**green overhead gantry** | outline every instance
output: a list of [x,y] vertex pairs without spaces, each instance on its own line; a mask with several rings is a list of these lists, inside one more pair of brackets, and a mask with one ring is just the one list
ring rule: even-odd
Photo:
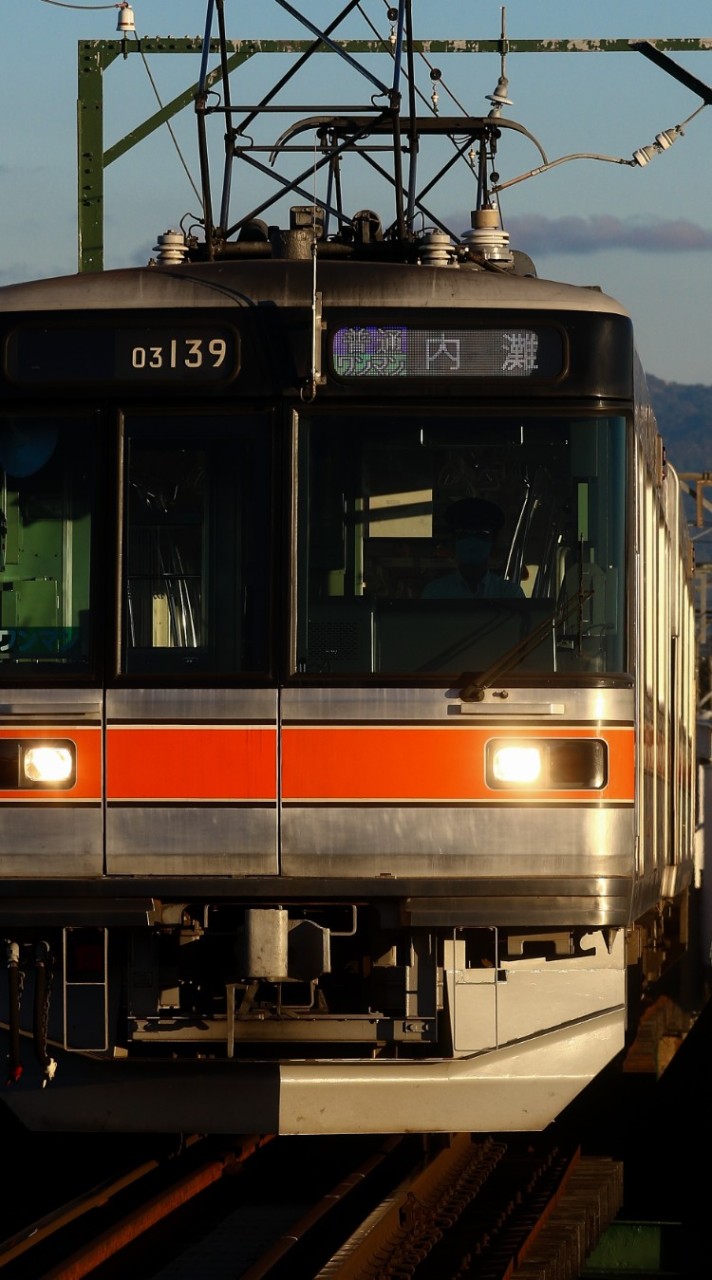
[[[125,37],[115,40],[80,41],[78,45],[78,120],[77,143],[78,206],[78,268],[81,273],[103,271],[103,235],[104,169],[188,106],[195,103],[198,86],[194,84],[110,147],[104,148],[103,73],[116,61],[140,54],[182,54],[205,55],[204,37],[167,38],[155,37],[130,40]],[[438,54],[573,53],[640,52],[665,69],[708,103],[712,102],[712,91],[695,77],[671,63],[665,51],[686,53],[712,50],[712,38],[657,39],[653,41],[621,39],[554,39],[508,40],[413,40],[411,52],[429,57]],[[229,73],[257,54],[280,54],[333,53],[337,51],[325,43],[315,50],[312,40],[228,40],[229,58],[206,75],[206,89],[221,81],[224,69]],[[388,40],[336,40],[331,43],[348,54],[394,53]],[[218,54],[222,51],[217,39],[209,42],[210,53]]]

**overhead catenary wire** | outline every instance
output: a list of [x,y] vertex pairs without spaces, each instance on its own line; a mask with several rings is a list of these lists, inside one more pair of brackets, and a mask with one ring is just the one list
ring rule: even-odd
[[[202,200],[201,193],[191,174],[170,121],[166,119],[165,123],[177,153],[178,157],[194,193],[198,200]],[[141,45],[139,33],[135,31],[134,36],[140,56],[150,84],[160,109],[164,111],[165,105],[162,100]],[[110,6],[120,8],[120,5]]]
[[[123,2],[106,4],[79,4],[69,3],[69,0],[42,0],[42,2],[69,9],[86,11],[120,9],[124,7]],[[179,159],[194,193],[200,201],[201,194],[190,172],[173,129],[168,119],[166,125],[176,150]],[[144,54],[140,46],[140,39],[138,32],[134,32],[140,54],[146,73],[159,106],[163,111],[164,105]]]
[[492,187],[492,192],[497,193],[518,183],[540,174],[569,161],[582,159],[599,161],[635,167],[641,167],[647,164],[654,155],[659,154],[670,147],[674,141],[684,133],[684,127],[700,113],[708,104],[704,102],[679,124],[658,134],[653,144],[636,150],[631,158],[617,157],[594,153],[573,153],[545,163],[504,182],[498,183]]
[[122,3],[118,3],[102,4],[98,5],[94,4],[78,4],[68,3],[67,0],[42,0],[42,2],[51,4],[55,6],[77,10],[97,10],[118,9],[122,8]]

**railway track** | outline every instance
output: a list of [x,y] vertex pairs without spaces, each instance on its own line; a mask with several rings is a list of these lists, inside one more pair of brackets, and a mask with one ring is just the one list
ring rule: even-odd
[[373,1141],[247,1140],[235,1146],[194,1139],[177,1159],[145,1162],[110,1179],[26,1227],[0,1246],[1,1280],[74,1280],[101,1275],[101,1280],[132,1274],[164,1280],[200,1274],[202,1280],[229,1275],[247,1280],[292,1278],[399,1280],[475,1276],[513,1280],[576,1280],[586,1257],[622,1204],[622,1165],[610,1159],[583,1157],[578,1149],[561,1149],[539,1134],[534,1141],[460,1136],[446,1138],[395,1137]]

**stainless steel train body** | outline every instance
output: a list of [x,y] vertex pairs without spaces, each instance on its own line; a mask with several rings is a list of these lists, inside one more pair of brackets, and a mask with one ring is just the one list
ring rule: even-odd
[[[677,479],[665,462],[624,308],[600,292],[436,256],[407,262],[282,255],[243,245],[243,257],[50,280],[0,289],[3,361],[0,409],[3,526],[0,580],[0,920],[8,970],[1,1010],[9,1064],[5,1101],[30,1128],[300,1133],[540,1130],[624,1047],[633,975],[649,981],[685,942],[685,896],[692,877],[695,675],[690,556]],[[489,571],[500,592],[482,597],[459,586],[447,510],[463,496],[496,503],[503,522]]]

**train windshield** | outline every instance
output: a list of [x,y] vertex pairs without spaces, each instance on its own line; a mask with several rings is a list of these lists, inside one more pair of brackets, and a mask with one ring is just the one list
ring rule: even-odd
[[0,415],[0,677],[87,673],[90,661],[90,596],[93,435],[89,416],[63,417],[46,413],[38,415]]
[[305,673],[419,675],[484,671],[503,660],[506,672],[558,673],[619,672],[625,670],[625,517],[626,435],[624,418],[414,414],[399,417],[370,413],[367,418],[314,413],[300,417],[295,670]]
[[220,676],[268,671],[270,508],[268,484],[269,422],[265,415],[129,415],[125,425],[124,487],[126,512],[122,636],[123,670],[159,675]]

